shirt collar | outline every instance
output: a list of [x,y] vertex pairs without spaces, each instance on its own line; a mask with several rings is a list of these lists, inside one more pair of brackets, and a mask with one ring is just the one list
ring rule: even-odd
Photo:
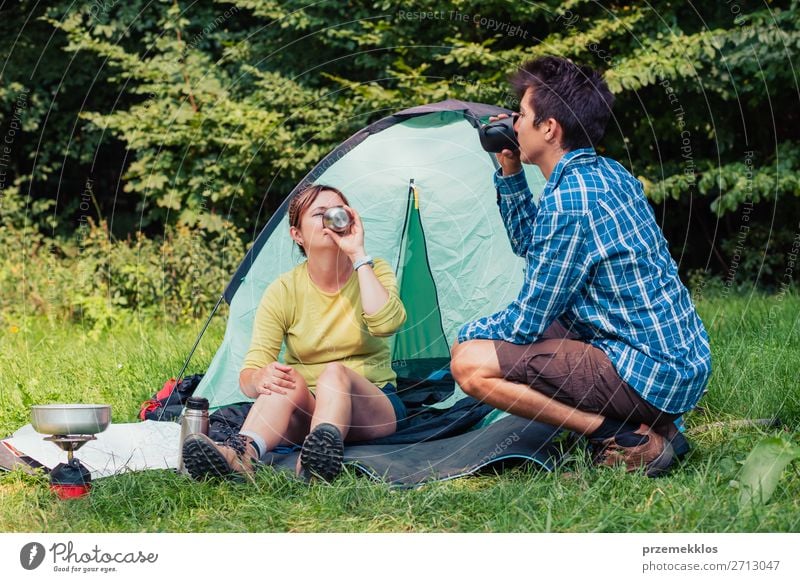
[[585,165],[596,161],[597,155],[594,149],[590,147],[571,150],[562,156],[555,166],[543,190],[543,195],[555,189],[562,177],[567,166]]

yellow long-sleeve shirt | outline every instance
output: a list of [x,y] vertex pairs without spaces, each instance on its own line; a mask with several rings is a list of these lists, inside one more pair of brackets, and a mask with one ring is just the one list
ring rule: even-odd
[[391,366],[387,337],[395,333],[406,320],[406,313],[398,294],[397,281],[389,264],[381,259],[375,259],[374,272],[389,294],[388,302],[376,313],[368,315],[363,312],[358,275],[354,272],[346,284],[336,293],[323,292],[310,280],[306,262],[283,274],[267,288],[260,302],[255,318],[251,343],[242,369],[257,369],[277,360],[282,343],[286,343],[285,363],[295,368],[304,378],[312,391],[327,362],[339,362],[381,387],[396,380],[396,375]]

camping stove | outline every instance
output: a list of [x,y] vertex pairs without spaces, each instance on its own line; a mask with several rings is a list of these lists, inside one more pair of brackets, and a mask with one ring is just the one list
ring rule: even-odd
[[54,443],[67,452],[68,459],[67,463],[60,463],[50,471],[50,488],[60,499],[70,499],[84,496],[88,494],[91,488],[91,472],[74,456],[74,452],[91,440],[96,440],[95,435],[54,435],[43,439]]
[[110,423],[111,407],[107,405],[85,405],[81,404],[63,405],[56,404],[32,407],[31,415],[33,428],[38,432],[53,435],[43,439],[54,443],[67,453],[68,458],[67,463],[60,463],[50,471],[50,488],[60,499],[71,499],[87,495],[91,488],[91,475],[89,470],[74,456],[74,452],[88,442],[96,439],[95,434],[104,431]]

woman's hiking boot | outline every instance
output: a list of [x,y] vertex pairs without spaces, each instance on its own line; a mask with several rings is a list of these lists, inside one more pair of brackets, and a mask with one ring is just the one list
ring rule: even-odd
[[320,423],[305,438],[300,455],[300,463],[302,470],[301,475],[307,482],[313,477],[317,477],[329,482],[336,478],[342,472],[343,460],[343,441],[341,433],[337,427],[328,423]]
[[232,435],[223,444],[218,444],[204,434],[194,434],[187,437],[183,445],[183,457],[185,466],[189,473],[194,479],[201,480],[213,477],[244,477],[252,480],[258,458],[258,454],[252,443],[252,438],[240,434]]

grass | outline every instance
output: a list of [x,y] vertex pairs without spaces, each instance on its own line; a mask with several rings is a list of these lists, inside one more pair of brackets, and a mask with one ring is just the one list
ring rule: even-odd
[[[267,470],[259,472],[255,484],[197,483],[167,471],[131,473],[96,481],[90,497],[65,503],[51,497],[46,476],[13,472],[0,474],[0,532],[200,532],[298,531],[375,532],[381,531],[604,532],[790,532],[800,530],[800,461],[789,465],[770,501],[752,511],[740,511],[735,483],[743,460],[762,437],[777,434],[800,443],[800,389],[797,371],[800,348],[800,297],[789,295],[773,297],[757,296],[705,297],[697,306],[712,339],[714,371],[709,391],[700,409],[686,416],[695,449],[688,460],[670,475],[655,481],[617,469],[595,469],[579,459],[550,474],[527,466],[496,474],[427,485],[415,490],[394,490],[348,473],[333,485],[306,485]],[[97,338],[77,325],[54,325],[41,318],[12,321],[7,316],[0,333],[0,434],[7,435],[28,422],[29,406],[36,403],[95,400],[113,404],[113,422],[134,422],[139,404],[157,390],[166,378],[176,374],[201,324],[170,327],[144,321]],[[208,330],[188,373],[203,371],[224,333],[221,318]],[[712,422],[775,417],[782,419],[785,429],[729,425],[705,427]]]

